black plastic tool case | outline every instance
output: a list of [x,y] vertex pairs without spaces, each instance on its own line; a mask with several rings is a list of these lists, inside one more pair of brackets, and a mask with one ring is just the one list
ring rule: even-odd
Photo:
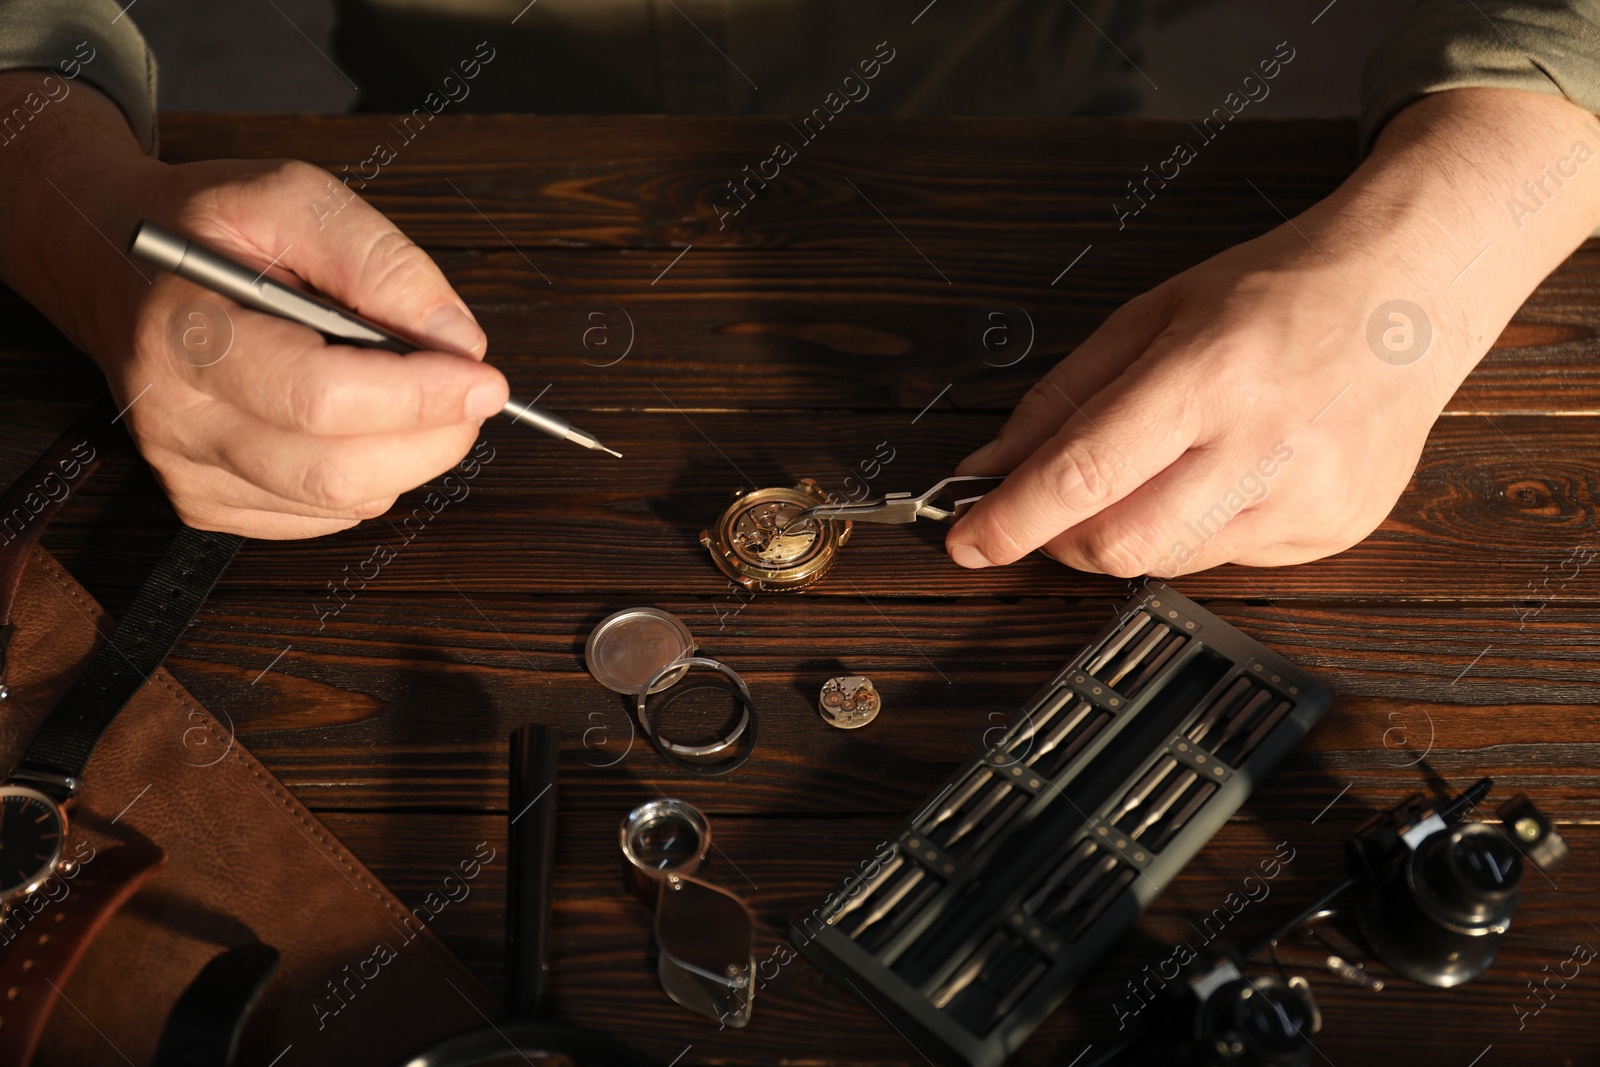
[[897,833],[892,852],[866,858],[836,892],[791,924],[800,951],[890,1019],[923,1053],[973,1067],[995,1067],[1015,1051],[1324,713],[1331,699],[1326,688],[1279,656],[1162,584],[1152,582],[1023,709],[992,748],[962,765]]

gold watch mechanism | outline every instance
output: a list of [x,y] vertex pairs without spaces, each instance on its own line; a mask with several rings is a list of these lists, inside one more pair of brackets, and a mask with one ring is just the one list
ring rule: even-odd
[[843,729],[859,728],[872,721],[881,709],[881,697],[871,681],[863,676],[843,676],[829,679],[822,687],[819,699],[819,712],[830,725]]
[[716,565],[729,578],[756,592],[796,592],[818,581],[834,563],[839,548],[848,541],[852,524],[849,520],[813,519],[793,520],[805,510],[830,503],[815,481],[805,478],[795,487],[735,491],[734,499],[712,528],[702,532],[701,541],[710,551]]

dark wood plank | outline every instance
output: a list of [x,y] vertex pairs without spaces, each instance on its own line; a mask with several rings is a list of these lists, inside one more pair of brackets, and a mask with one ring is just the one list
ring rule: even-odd
[[[776,121],[451,117],[427,129],[365,193],[432,253],[482,318],[509,378],[628,452],[615,467],[508,426],[487,429],[498,454],[463,499],[408,538],[398,525],[423,499],[411,493],[391,516],[313,545],[252,543],[174,655],[171,669],[408,901],[418,905],[481,840],[503,841],[505,737],[518,722],[551,721],[563,729],[563,830],[555,943],[557,1010],[571,1020],[623,1034],[662,1063],[762,1062],[923,1063],[922,1056],[848,994],[797,960],[763,990],[749,1031],[721,1032],[666,1002],[649,971],[648,914],[616,887],[615,823],[631,805],[669,790],[711,811],[722,850],[711,872],[748,897],[759,921],[758,953],[919,804],[1005,710],[1050,676],[1101,624],[1128,584],[1036,561],[974,575],[945,561],[938,526],[864,529],[814,595],[752,600],[734,595],[695,541],[736,486],[814,476],[833,488],[883,439],[898,450],[877,489],[922,488],[991,434],[1026,386],[1127,298],[1324,196],[1356,162],[1349,123],[1240,123],[1122,231],[1110,203],[1184,131],[1172,122],[839,123],[723,230],[714,197],[773,140]],[[1269,907],[1306,899],[1339,874],[1341,840],[1365,816],[1413,791],[1495,775],[1497,797],[1525,790],[1564,823],[1576,856],[1551,886],[1533,879],[1499,965],[1483,979],[1448,994],[1396,984],[1379,996],[1314,978],[1329,1025],[1317,1044],[1328,1060],[1469,1064],[1487,1047],[1530,1064],[1587,1062],[1600,1030],[1583,978],[1518,1030],[1527,985],[1593,934],[1589,904],[1600,885],[1600,684],[1593,669],[1600,594],[1572,551],[1596,548],[1593,450],[1600,389],[1594,342],[1600,243],[1589,242],[1540,287],[1450,405],[1396,511],[1364,545],[1315,565],[1266,571],[1222,568],[1175,584],[1327,680],[1335,708],[1182,877],[1110,962],[1018,1057],[1021,1064],[1063,1063],[1114,1038],[1120,982],[1162,957],[1282,839],[1302,850]],[[581,640],[605,612],[654,602],[685,617],[707,651],[743,670],[764,710],[762,750],[737,776],[716,783],[675,774],[635,739],[627,704],[583,672]],[[148,472],[124,449],[70,503],[46,544],[116,612],[170,536],[175,521]],[[99,386],[98,372],[12,294],[0,292],[0,482],[14,478]],[[296,156],[338,171],[390,136],[384,116],[163,116],[166,158]],[[436,920],[448,943],[491,980],[498,977],[503,858]],[[873,676],[888,710],[858,735],[829,730],[813,710],[819,681],[846,668]],[[969,322],[1001,300],[1024,306],[1037,330],[1034,350],[1014,367],[993,367],[966,341]],[[317,599],[384,541],[398,558],[334,616]],[[636,343],[625,359],[582,340],[598,309],[617,340],[623,316]],[[1270,922],[1266,903],[1238,927],[1241,938]]]
[[[515,381],[551,380],[561,403],[578,407],[653,405],[618,387],[623,375],[593,373],[621,349],[585,350],[580,341],[599,308],[640,341],[631,365],[693,406],[919,408],[945,384],[958,383],[964,407],[1000,410],[1122,302],[1205,257],[1262,232],[1330,190],[1355,165],[1353,126],[1347,122],[1239,122],[1122,229],[1111,202],[1127,199],[1126,182],[1192,132],[1186,123],[1125,121],[847,120],[830,129],[727,228],[719,229],[714,201],[786,124],[777,120],[448,116],[408,144],[362,193],[431,251],[485,320],[496,357]],[[1595,255],[1582,251],[1534,296],[1452,408],[1470,411],[1597,410],[1600,386],[1593,359]],[[386,116],[254,116],[234,123],[213,115],[166,115],[162,146],[167,159],[303,157],[342,175],[352,173],[378,138],[397,139]],[[0,373],[31,400],[70,396],[93,378],[86,366],[28,358],[36,351],[60,352],[65,343],[5,295],[0,317],[19,324],[0,345]],[[969,321],[1001,300],[1024,307],[1033,318],[1038,342],[1030,358],[1008,369],[986,368],[965,342]],[[1089,244],[1094,247],[1063,282],[1059,272]],[[692,243],[695,249],[654,285],[658,274]]]
[[[881,245],[865,251],[783,250],[740,252],[699,247],[672,266],[673,252],[538,250],[533,260],[554,282],[548,286],[521,255],[502,248],[434,250],[439,263],[477,314],[491,340],[491,358],[517,388],[531,395],[550,384],[549,405],[564,410],[638,410],[666,406],[662,393],[685,408],[897,410],[916,413],[949,386],[941,404],[956,410],[1003,412],[1122,303],[1218,249],[1170,240],[1096,248],[1058,287],[1050,284],[1063,266],[1056,252],[1003,250],[949,287],[906,246]],[[1591,413],[1600,408],[1600,362],[1594,358],[1597,314],[1589,295],[1600,282],[1600,241],[1579,251],[1535,293],[1445,410],[1461,413]],[[0,380],[8,384],[4,399],[33,403],[71,401],[98,388],[98,372],[19,298],[0,289],[0,320],[12,327],[0,341]],[[981,327],[995,311],[1005,316],[1011,348],[984,348]]]
[[[722,1030],[668,1002],[651,969],[649,913],[620,888],[614,829],[629,806],[656,795],[643,787],[609,811],[563,816],[556,871],[557,899],[552,929],[552,994],[557,1013],[571,1022],[616,1033],[663,1064],[684,1053],[682,1063],[848,1062],[863,1064],[922,1064],[921,1054],[844,987],[823,978],[804,957],[757,972],[772,978],[756,995],[753,1021],[746,1030]],[[1600,945],[1591,921],[1593,895],[1600,886],[1600,826],[1564,825],[1575,856],[1551,884],[1532,874],[1497,963],[1481,978],[1454,990],[1432,990],[1395,980],[1378,995],[1320,973],[1308,973],[1325,1018],[1316,1046],[1334,1063],[1363,1062],[1376,1050],[1427,1049],[1415,1063],[1465,1063],[1491,1043],[1496,1054],[1530,1064],[1583,1064],[1600,1036],[1585,973],[1519,1029],[1515,1007],[1530,1008],[1526,983],[1554,971],[1578,942]],[[1318,823],[1285,817],[1260,798],[1218,834],[1093,977],[1024,1045],[1015,1063],[1064,1065],[1091,1043],[1103,1049],[1118,1037],[1118,998],[1127,1007],[1126,980],[1170,957],[1179,942],[1203,948],[1205,935],[1192,924],[1213,909],[1285,841],[1294,855],[1265,897],[1251,904],[1222,932],[1227,940],[1250,941],[1315,897],[1342,874],[1342,841],[1378,803],[1356,789]],[[720,852],[709,861],[706,876],[744,897],[756,915],[756,957],[764,961],[787,942],[786,920],[816,906],[842,875],[894,830],[892,820],[713,817]],[[328,825],[411,906],[422,906],[428,892],[442,893],[444,876],[483,841],[503,843],[504,816],[327,814]],[[433,928],[488,981],[499,981],[505,867],[502,853],[471,884],[465,897],[441,908]]]
[[[784,120],[774,118],[451,116],[402,146],[387,116],[252,116],[230,124],[223,115],[162,115],[162,154],[168,160],[301,157],[343,178],[417,240],[431,247],[495,247],[501,240],[463,201],[464,195],[517,245],[681,249],[685,244],[873,249],[902,244],[877,211],[849,186],[851,181],[925,250],[963,249],[990,257],[996,248],[1051,248],[1066,260],[1097,238],[1187,233],[1224,247],[1281,221],[1244,179],[1248,175],[1285,211],[1294,212],[1329,192],[1357,163],[1354,123],[1344,120],[1238,123],[1184,168],[1183,177],[1120,231],[1112,200],[1133,201],[1125,185],[1196,133],[1185,122],[1112,119],[1028,120],[967,119],[842,121],[799,150],[798,157],[729,224],[719,229],[718,204],[735,204],[727,185],[767,156],[779,138],[797,139]],[[386,138],[397,157],[363,188],[360,163]]]
[[[521,721],[543,721],[562,729],[575,807],[615,806],[638,788],[699,786],[698,780],[669,768],[636,736],[631,702],[596,683],[583,668],[582,644],[598,619],[633,600],[372,594],[320,626],[299,596],[227,592],[213,599],[173,658],[173,671],[307,802],[321,807],[444,806],[470,810],[504,806],[505,737]],[[730,600],[648,598],[686,621],[705,654],[723,659],[746,676],[762,712],[761,746],[746,767],[714,786],[717,811],[904,815],[920,805],[955,764],[981,748],[984,735],[1055,673],[1107,621],[1113,601],[1040,598],[1014,603],[969,598],[874,601],[873,607],[845,598]],[[1600,675],[1594,674],[1600,608],[1551,605],[1519,626],[1493,606],[1249,604],[1213,601],[1214,612],[1317,674],[1335,693],[1334,708],[1266,788],[1278,809],[1309,820],[1345,782],[1391,802],[1415,788],[1420,773],[1455,781],[1485,773],[1530,793],[1560,782],[1551,810],[1566,819],[1600,819]],[[814,708],[821,681],[841,673],[866,673],[884,693],[885,710],[870,727],[847,733],[825,726]],[[715,727],[724,706],[711,701],[676,722],[684,732]]]
[[[730,589],[698,541],[739,485],[783,485],[808,475],[838,492],[855,466],[886,440],[897,452],[873,486],[885,490],[930,486],[997,429],[1002,418],[934,409],[922,418],[886,415],[694,413],[665,406],[643,413],[593,412],[583,425],[627,454],[622,462],[562,445],[500,419],[485,428],[496,455],[471,484],[470,495],[430,517],[423,489],[404,497],[389,516],[319,541],[314,558],[299,543],[256,541],[246,547],[224,581],[226,588],[291,588],[328,596],[327,584],[356,573],[381,542],[397,554],[370,585],[391,590],[519,591],[528,594],[627,594],[721,596]],[[1408,491],[1372,537],[1342,554],[1294,568],[1256,569],[1227,566],[1181,579],[1178,587],[1190,596],[1251,599],[1474,600],[1500,605],[1514,622],[1526,602],[1595,600],[1595,566],[1581,562],[1596,546],[1597,470],[1588,460],[1600,417],[1452,416],[1437,423]],[[1038,555],[1009,567],[967,573],[952,566],[942,550],[943,526],[920,522],[911,527],[862,526],[813,595],[843,597],[1105,595],[1123,583],[1071,571]],[[171,531],[170,513],[148,473],[126,455],[111,463],[53,525],[46,542],[96,594],[128,595]],[[53,433],[37,425],[7,438],[10,463],[18,469]],[[100,538],[108,526],[119,530],[121,553],[104,553]],[[494,565],[463,568],[460,561],[480,558]],[[401,526],[419,507],[428,519]]]

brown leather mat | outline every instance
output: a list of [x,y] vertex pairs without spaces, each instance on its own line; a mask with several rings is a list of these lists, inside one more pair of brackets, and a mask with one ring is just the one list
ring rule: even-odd
[[[157,670],[105,733],[84,776],[85,788],[71,816],[67,853],[86,836],[98,850],[142,834],[165,849],[168,863],[105,927],[66,986],[34,1064],[44,1067],[150,1063],[169,1009],[202,966],[223,949],[259,940],[276,947],[283,957],[247,1031],[238,1061],[247,1067],[398,1064],[436,1038],[480,1025],[500,1012],[496,999],[427,928],[428,909],[412,914],[212,716],[164,670]],[[112,625],[105,613],[48,553],[35,549],[24,574],[13,616],[17,631],[11,645],[11,698],[0,706],[0,766],[14,766],[27,742]],[[505,862],[503,848],[462,839],[463,860]]]

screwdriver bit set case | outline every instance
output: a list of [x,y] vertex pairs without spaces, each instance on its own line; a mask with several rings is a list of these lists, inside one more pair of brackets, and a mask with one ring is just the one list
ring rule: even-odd
[[1278,655],[1165,586],[1152,582],[1015,716],[995,745],[960,767],[899,831],[818,907],[791,923],[800,951],[882,1013],[920,1049],[953,1064],[997,1067],[1021,1045],[1324,713],[1331,700],[1325,687]]

